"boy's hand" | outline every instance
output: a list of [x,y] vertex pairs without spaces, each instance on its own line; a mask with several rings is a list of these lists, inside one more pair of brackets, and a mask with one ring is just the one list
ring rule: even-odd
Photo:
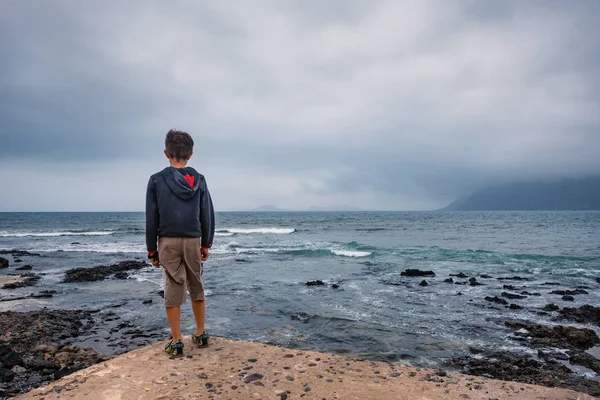
[[160,266],[160,262],[158,258],[153,258],[155,259],[151,259],[150,261],[153,266],[159,268]]
[[209,258],[210,254],[210,248],[208,247],[202,246],[201,249],[201,259],[203,262],[207,260]]

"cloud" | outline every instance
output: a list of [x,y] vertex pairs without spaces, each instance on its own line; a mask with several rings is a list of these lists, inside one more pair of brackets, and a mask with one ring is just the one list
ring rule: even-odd
[[[143,209],[143,200],[130,184],[131,174],[120,173],[116,165],[141,174],[163,166],[160,152],[165,132],[173,126],[190,131],[197,141],[195,161],[208,179],[220,209],[247,208],[266,203],[295,208],[332,204],[345,204],[374,209],[420,209],[438,207],[473,189],[493,183],[530,178],[557,178],[600,173],[600,45],[594,19],[600,9],[596,2],[518,2],[356,1],[157,2],[4,2],[0,8],[0,35],[6,39],[0,45],[0,102],[2,186],[15,185],[15,175],[25,162],[33,172],[44,164],[48,183],[68,180],[92,166],[103,190],[82,208],[119,209],[114,197],[102,194],[117,186],[131,209]],[[24,206],[8,195],[0,195],[0,208],[16,209]],[[55,207],[83,207],[66,191]],[[27,205],[31,210],[47,207],[41,199]]]

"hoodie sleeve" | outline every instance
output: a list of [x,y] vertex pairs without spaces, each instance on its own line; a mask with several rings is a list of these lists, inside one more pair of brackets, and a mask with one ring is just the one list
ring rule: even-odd
[[205,247],[212,247],[215,228],[215,216],[211,197],[205,180],[203,177],[200,198],[200,221],[202,233],[201,245]]
[[157,250],[158,229],[159,223],[159,216],[155,183],[153,178],[151,177],[148,183],[146,197],[146,241],[147,249],[149,252]]

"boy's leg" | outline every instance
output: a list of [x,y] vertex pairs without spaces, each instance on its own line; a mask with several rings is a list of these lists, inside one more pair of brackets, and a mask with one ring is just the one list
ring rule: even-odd
[[177,342],[178,340],[182,340],[181,330],[180,323],[180,306],[174,307],[166,307],[166,313],[172,334],[172,338],[173,342]]
[[172,334],[173,341],[176,342],[182,338],[180,323],[180,307],[185,301],[186,296],[185,267],[183,260],[182,238],[160,238],[159,245],[159,254],[161,263],[163,267],[164,289],[164,303],[168,320]]
[[186,266],[186,279],[190,296],[192,303],[192,309],[194,314],[196,325],[195,335],[200,335],[205,331],[205,308],[204,293],[202,281],[202,273],[203,266],[201,261],[200,244],[200,239],[196,238],[190,238],[185,240],[184,249],[184,262]]
[[205,328],[205,301],[204,300],[200,301],[192,301],[192,307],[195,319],[196,325],[195,335],[200,335],[204,332]]

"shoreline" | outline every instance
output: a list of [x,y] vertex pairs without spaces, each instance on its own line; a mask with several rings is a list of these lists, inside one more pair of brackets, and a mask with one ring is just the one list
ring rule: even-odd
[[[0,363],[0,397],[17,395],[37,386],[53,387],[59,379],[107,360],[117,359],[137,348],[145,349],[158,346],[157,356],[165,357],[156,342],[165,337],[158,328],[147,329],[110,311],[123,305],[117,302],[108,309],[41,309],[20,313],[10,311],[0,312],[0,361],[6,356],[13,361]],[[561,307],[549,304],[538,312],[550,315],[561,324],[537,324],[536,319],[524,320],[506,313],[503,324],[510,330],[510,340],[530,349],[532,353],[525,353],[469,347],[468,351],[454,354],[439,364],[439,368],[470,374],[470,382],[494,378],[520,386],[532,383],[551,388],[555,386],[579,393],[600,396],[600,386],[597,378],[600,371],[600,339],[595,331],[600,324],[600,308],[586,304],[577,308]],[[10,289],[0,298],[2,302],[58,296],[63,295],[48,287],[36,288],[45,275],[36,265],[20,273],[22,261],[15,261],[12,253],[11,268],[0,276],[0,280],[21,280],[0,285],[1,289]],[[128,260],[114,264],[65,270],[63,283],[82,283],[100,281],[112,282],[128,279],[128,275],[147,266],[144,261]],[[489,303],[491,307],[508,307],[508,300],[537,295],[522,290],[527,286],[517,287],[523,278],[517,276],[495,277],[478,275],[480,281],[495,279],[501,281],[503,291],[499,297],[484,297],[483,304]],[[428,370],[397,364],[387,364],[391,369],[398,368],[411,372],[428,371],[429,380],[445,379],[446,374],[463,376],[459,373]],[[478,280],[461,273],[444,280],[444,284],[481,285]],[[432,271],[409,269],[400,273],[401,279],[414,279],[416,283],[426,275],[431,282]],[[564,290],[552,290],[558,295],[585,295],[592,288],[579,286]],[[306,281],[306,286],[327,287],[323,280]],[[290,353],[314,353],[310,350],[289,349]],[[34,254],[15,250],[10,252],[26,257]],[[301,313],[291,315],[291,319],[311,317]],[[373,380],[361,377],[365,385],[374,383],[377,377]],[[339,357],[326,353],[318,353],[326,357]],[[65,336],[61,330],[69,329],[69,334]],[[230,344],[235,342],[225,339],[218,339]],[[242,347],[237,350],[244,352],[251,351]],[[144,303],[152,303],[152,299],[144,299]],[[549,281],[548,286],[559,285]],[[189,342],[185,348],[192,348]]]
[[167,398],[172,399],[194,398],[271,399],[323,398],[328,399],[435,399],[531,399],[564,400],[570,399],[591,400],[593,396],[566,389],[552,388],[453,373],[449,373],[381,362],[366,361],[325,353],[293,350],[264,344],[238,341],[221,338],[212,338],[209,348],[200,349],[192,347],[190,337],[185,337],[186,348],[184,357],[170,359],[163,351],[163,342],[128,352],[74,373],[50,384],[15,397],[16,400],[80,398],[111,399]]

